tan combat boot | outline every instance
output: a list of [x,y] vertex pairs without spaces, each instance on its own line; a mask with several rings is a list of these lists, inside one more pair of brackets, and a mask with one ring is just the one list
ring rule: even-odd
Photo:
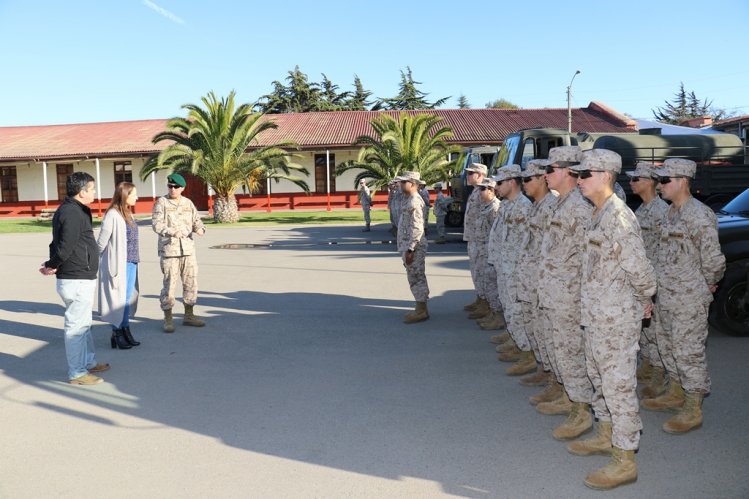
[[553,373],[549,373],[548,383],[545,389],[533,396],[529,397],[529,403],[534,406],[535,406],[541,403],[552,402],[561,396],[563,391],[563,385],[557,381]]
[[485,321],[485,319],[479,320],[479,325],[482,330],[500,330],[506,328],[506,323],[501,314],[493,309],[491,313]]
[[205,326],[205,322],[194,315],[193,305],[185,305],[185,313],[183,319],[183,325],[197,327],[201,327]]
[[512,338],[506,342],[498,345],[495,347],[496,353],[509,353],[519,351],[518,347]]
[[611,461],[602,468],[588,475],[585,480],[585,485],[593,489],[600,490],[609,490],[622,485],[632,483],[637,480],[637,467],[635,461],[633,450],[624,450],[616,447],[612,447],[611,456]]
[[652,367],[652,373],[649,381],[642,389],[639,396],[643,399],[653,399],[665,393],[668,387],[666,374],[664,369],[659,367]]
[[669,387],[667,391],[659,397],[652,399],[646,399],[642,400],[640,405],[645,409],[662,412],[673,412],[681,408],[684,404],[685,397],[683,389],[679,381],[672,378],[669,379]]
[[172,333],[175,331],[175,327],[173,321],[172,309],[167,309],[163,311],[164,313],[164,318],[163,331],[167,333]]
[[518,376],[530,373],[535,371],[537,367],[537,363],[532,351],[524,352],[521,352],[519,360],[505,371],[508,376]]
[[429,316],[426,302],[416,302],[415,311],[411,313],[406,314],[404,318],[404,323],[409,324],[421,322],[429,319]]
[[596,434],[592,437],[587,439],[574,441],[567,445],[567,450],[572,454],[580,456],[601,455],[610,455],[612,448],[612,425],[611,421],[599,421]]
[[483,298],[480,298],[480,302],[477,306],[473,311],[469,313],[468,318],[473,320],[483,318],[487,316],[491,311],[487,300]]
[[567,415],[571,413],[574,405],[568,396],[566,390],[562,390],[561,396],[554,400],[549,402],[542,402],[536,405],[536,409],[539,413],[547,415]]
[[499,334],[495,335],[490,338],[490,342],[494,344],[500,345],[507,342],[511,340],[511,336],[507,330],[505,330],[505,331]]
[[515,346],[512,350],[499,353],[498,360],[502,362],[517,362],[521,357],[521,353],[522,353],[520,349]]
[[471,303],[464,306],[463,309],[465,311],[471,312],[475,310],[475,309],[479,304],[480,300],[481,299],[477,296],[474,302]]
[[682,434],[700,428],[703,422],[702,406],[703,394],[696,392],[685,392],[685,402],[683,408],[674,416],[664,423],[662,427],[665,432],[672,434]]
[[640,365],[637,369],[636,374],[638,382],[644,382],[649,380],[652,374],[653,367],[651,363],[649,358],[643,357]]
[[546,385],[550,373],[545,372],[542,366],[538,364],[536,372],[528,376],[523,377],[519,381],[520,384],[524,386],[542,386]]
[[580,403],[574,402],[571,412],[563,423],[553,430],[552,436],[557,440],[563,441],[573,439],[588,432],[592,429],[593,421],[589,405],[585,403]]

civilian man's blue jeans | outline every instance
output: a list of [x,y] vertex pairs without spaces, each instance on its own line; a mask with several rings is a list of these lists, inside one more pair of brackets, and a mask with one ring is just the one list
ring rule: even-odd
[[123,319],[119,326],[115,325],[112,325],[112,329],[129,327],[130,301],[134,292],[137,275],[138,263],[127,262],[126,267],[126,303],[125,303]]
[[65,304],[64,333],[65,347],[68,365],[68,373],[69,379],[75,379],[88,373],[88,369],[96,365],[94,345],[91,333],[92,313],[96,280],[57,279],[57,291]]

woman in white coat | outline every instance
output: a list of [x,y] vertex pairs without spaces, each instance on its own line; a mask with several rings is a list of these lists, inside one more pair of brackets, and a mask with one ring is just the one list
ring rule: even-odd
[[100,268],[98,292],[100,319],[112,325],[111,348],[128,349],[141,343],[133,338],[129,325],[129,319],[136,313],[138,294],[138,269],[139,255],[138,228],[132,216],[132,208],[137,200],[137,192],[135,186],[128,182],[120,182],[116,187],[111,203],[104,216],[97,241],[100,252]]

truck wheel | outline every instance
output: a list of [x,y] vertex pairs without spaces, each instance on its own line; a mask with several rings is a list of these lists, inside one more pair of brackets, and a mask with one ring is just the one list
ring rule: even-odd
[[463,224],[463,214],[459,212],[449,212],[446,216],[445,222],[447,226],[452,227],[461,227]]
[[747,310],[746,294],[747,288],[747,268],[743,265],[734,265],[728,268],[717,292],[711,308],[710,319],[711,325],[732,336],[749,336],[749,310]]

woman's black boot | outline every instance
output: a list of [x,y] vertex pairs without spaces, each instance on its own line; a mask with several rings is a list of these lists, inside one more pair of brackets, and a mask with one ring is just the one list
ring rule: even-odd
[[132,346],[136,346],[140,345],[140,342],[135,340],[132,335],[129,326],[127,326],[122,328],[123,333],[127,342]]
[[111,343],[111,347],[114,348],[124,349],[128,349],[133,348],[128,342],[124,334],[122,329],[116,329],[112,331]]

